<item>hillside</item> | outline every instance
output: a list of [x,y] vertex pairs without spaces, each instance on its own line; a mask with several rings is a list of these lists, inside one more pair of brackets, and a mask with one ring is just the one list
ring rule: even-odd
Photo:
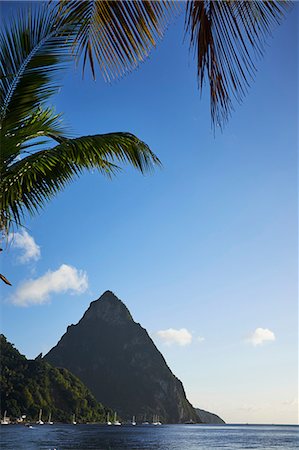
[[196,411],[200,419],[203,423],[210,424],[225,424],[225,421],[215,414],[198,408],[195,408]]
[[81,422],[105,421],[107,411],[93,396],[90,392],[77,377],[73,375],[65,368],[55,368],[45,361],[40,359],[32,360],[28,360],[15,349],[13,345],[7,341],[4,335],[0,335],[0,361],[1,371],[0,380],[1,402],[1,412],[7,410],[7,414],[12,417],[19,417],[25,413],[28,420],[37,420],[40,407],[43,411],[43,420],[47,420],[48,415],[51,411],[53,421],[70,422],[73,414],[76,414],[76,421]]

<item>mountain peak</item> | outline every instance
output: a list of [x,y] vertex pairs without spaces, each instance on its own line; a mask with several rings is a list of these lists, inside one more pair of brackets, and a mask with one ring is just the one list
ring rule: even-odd
[[163,422],[180,423],[189,420],[200,421],[193,407],[188,401],[182,384],[173,374],[167,365],[165,360],[144,328],[134,321],[129,311],[122,301],[112,291],[107,291],[97,300],[93,301],[78,324],[68,329],[56,346],[45,356],[45,360],[58,367],[65,367],[79,377],[89,388],[98,400],[114,409],[123,419],[129,420],[134,414],[139,422],[145,421],[145,414],[149,418],[158,414]]
[[111,290],[106,290],[99,298],[98,300],[107,301],[122,301],[113,293],[115,292],[109,291]]
[[129,321],[133,321],[132,317],[129,311],[123,302],[111,291],[107,290],[96,300],[90,303],[90,305],[84,316],[81,320],[86,319],[98,320],[102,320],[111,324],[123,324]]

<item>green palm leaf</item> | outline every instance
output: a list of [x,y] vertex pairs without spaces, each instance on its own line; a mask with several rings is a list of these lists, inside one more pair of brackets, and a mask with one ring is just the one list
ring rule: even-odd
[[54,76],[63,66],[69,57],[69,48],[70,44],[66,42],[66,32],[70,37],[68,24],[59,25],[53,10],[43,3],[26,14],[19,13],[1,28],[0,35],[0,101],[1,105],[0,118],[1,132],[4,136],[8,131],[21,125],[23,120],[35,109],[57,91],[57,84],[53,80]]
[[1,226],[7,229],[13,220],[19,226],[26,211],[32,214],[36,213],[49,200],[65,187],[71,181],[82,174],[83,170],[98,169],[101,173],[110,176],[120,169],[117,163],[129,163],[142,173],[151,170],[160,163],[159,159],[154,155],[146,144],[130,133],[110,133],[101,135],[87,136],[74,139],[68,139],[61,136],[55,137],[60,143],[52,149],[40,151],[10,165],[2,176],[0,184],[1,192],[0,196]]
[[47,138],[56,139],[63,133],[64,129],[61,123],[61,115],[55,114],[52,108],[47,108],[43,109],[40,107],[35,111],[31,113],[27,118],[23,120],[21,126],[19,126],[9,130],[1,139],[1,144],[0,161],[1,167],[8,166],[17,158],[21,158],[24,153],[26,154],[38,146],[45,144],[49,141]]
[[[0,158],[0,228],[7,232],[14,222],[19,227],[26,212],[34,214],[49,200],[85,170],[97,169],[103,174],[111,176],[120,169],[118,164],[128,163],[142,173],[150,170],[160,163],[158,159],[145,144],[132,134],[126,133],[112,133],[71,139],[64,137],[59,115],[55,115],[52,109],[43,105],[58,87],[54,81],[56,73],[63,67],[68,58],[70,47],[73,43],[73,35],[78,29],[76,24],[65,21],[64,16],[57,20],[57,10],[46,5],[36,5],[31,13],[20,15],[4,26],[0,33],[0,97],[1,101],[0,124],[1,153]],[[54,148],[45,150],[40,148],[45,144],[49,145],[49,140],[58,142]]]

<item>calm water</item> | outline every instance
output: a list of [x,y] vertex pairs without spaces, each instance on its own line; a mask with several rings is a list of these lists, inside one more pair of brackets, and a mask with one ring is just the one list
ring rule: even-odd
[[94,425],[52,425],[35,426],[31,429],[18,425],[0,426],[1,449],[16,450],[20,449],[57,450],[90,450],[94,449],[101,450],[167,450],[238,449],[281,449],[285,450],[299,448],[298,426],[248,426],[232,425],[220,426],[186,425],[138,426],[134,427],[130,426],[113,427]]

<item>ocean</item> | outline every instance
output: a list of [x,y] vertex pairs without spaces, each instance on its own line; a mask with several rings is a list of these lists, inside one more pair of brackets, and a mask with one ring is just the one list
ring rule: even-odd
[[183,450],[224,449],[228,450],[239,449],[281,449],[285,450],[299,448],[299,426],[279,425],[223,425],[219,426],[197,425],[165,425],[159,426],[143,425],[131,426],[75,425],[37,425],[30,428],[20,425],[0,426],[1,450],[76,450]]

